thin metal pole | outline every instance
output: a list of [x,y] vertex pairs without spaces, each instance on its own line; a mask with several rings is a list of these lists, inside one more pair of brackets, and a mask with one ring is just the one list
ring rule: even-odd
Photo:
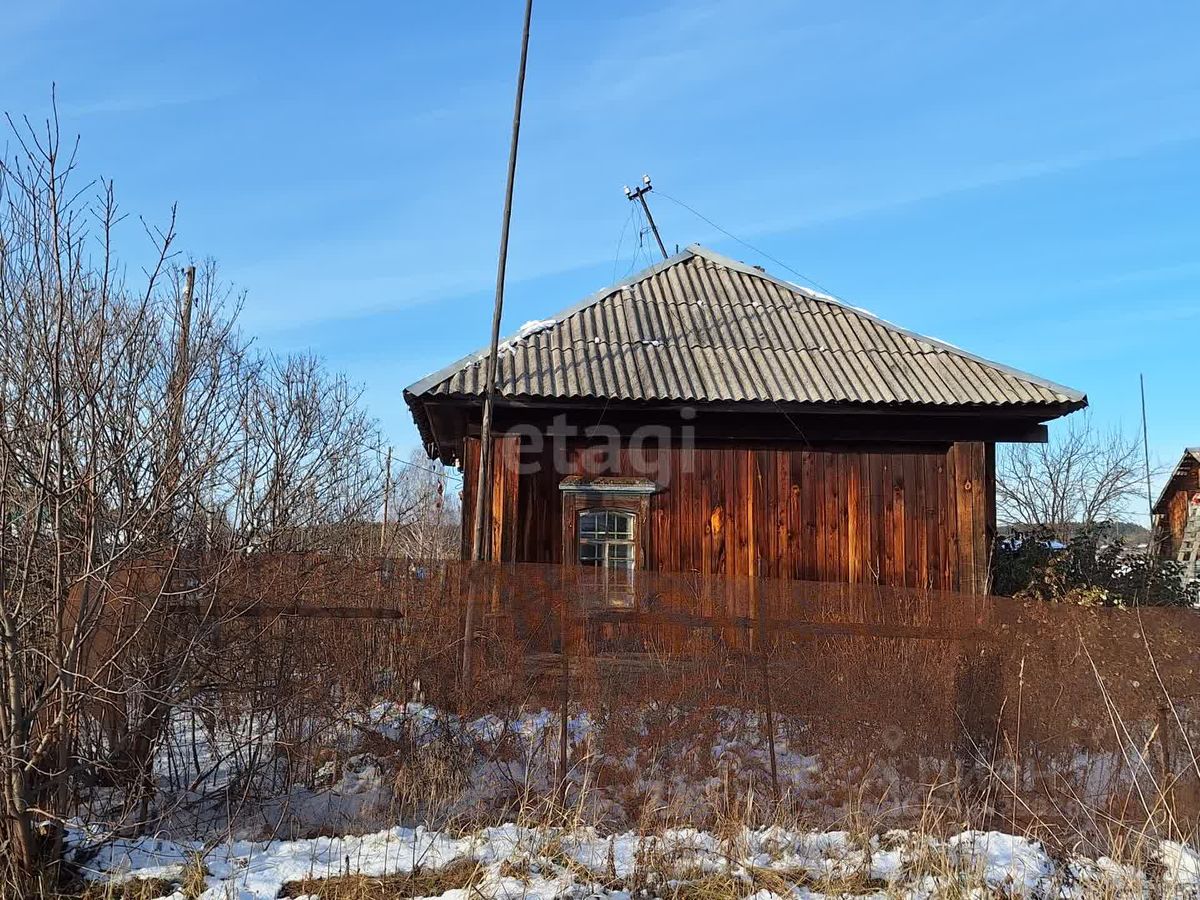
[[1141,396],[1141,405],[1146,491],[1147,502],[1148,506],[1149,526],[1151,531],[1150,550],[1153,555],[1155,550],[1154,544],[1153,521],[1153,507],[1150,466],[1148,444],[1148,429],[1146,407],[1145,385],[1144,374],[1140,373],[1139,376]]
[[392,488],[391,481],[393,447],[389,446],[387,451],[386,462],[383,507],[383,515],[380,532],[380,554],[384,554],[389,516],[390,496]]
[[[489,523],[492,456],[492,423],[503,299],[521,117],[533,2],[526,0],[523,25],[520,60],[518,69],[506,187],[497,270],[490,350],[486,367],[486,378],[480,437],[480,456],[475,488],[475,504],[472,541],[472,561],[483,561],[490,556],[491,542],[485,539]],[[460,703],[465,706],[473,685],[473,658],[476,602],[469,584],[465,615],[462,666],[462,692]]]
[[514,186],[533,0],[527,0],[525,8],[520,60],[518,72],[499,253],[497,270],[490,350],[487,362],[483,411],[480,437],[481,443],[479,467],[476,483],[472,559],[478,561],[486,559],[490,550],[490,542],[485,541],[484,534],[488,521],[489,506],[486,495],[486,486],[490,485],[492,458],[491,435],[500,330]]

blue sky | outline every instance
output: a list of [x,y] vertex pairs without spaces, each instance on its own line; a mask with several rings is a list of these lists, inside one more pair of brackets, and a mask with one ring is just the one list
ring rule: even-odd
[[[535,7],[504,330],[557,311],[653,259],[620,188],[649,171],[658,187],[846,300],[910,328],[1088,392],[1096,418],[1134,429],[1139,425],[1138,373],[1147,375],[1152,454],[1165,463],[1200,441],[1195,347],[1200,336],[1200,8],[1190,4],[795,2],[582,3],[540,0]],[[280,349],[311,348],[364,384],[369,405],[400,449],[417,443],[401,394],[404,385],[486,343],[521,14],[521,0],[446,4],[262,2],[10,2],[0,46],[3,108],[44,117],[53,80],[66,129],[81,133],[84,172],[114,177],[124,210],[161,221],[177,200],[181,246],[193,256],[212,256],[247,297],[243,325],[262,342]],[[696,242],[793,277],[660,195],[651,201],[668,245]],[[132,260],[141,244],[140,226],[130,218],[121,237]]]

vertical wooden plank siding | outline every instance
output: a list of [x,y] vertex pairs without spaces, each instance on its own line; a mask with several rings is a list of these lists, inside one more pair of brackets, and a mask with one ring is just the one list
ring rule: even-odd
[[473,519],[475,503],[475,486],[480,457],[480,439],[473,437],[467,437],[464,442],[464,451],[461,468],[463,476],[463,487],[461,497],[461,514],[462,518],[461,537],[461,558],[466,560],[471,558],[472,546],[472,538],[474,530]]
[[[646,529],[647,567],[654,570],[900,585],[977,593],[987,591],[988,556],[995,528],[994,447],[980,441],[926,447],[796,448],[723,447],[688,449],[668,448],[621,454],[608,473],[651,478],[660,486],[638,526]],[[578,447],[567,453],[567,472],[557,472],[549,449],[536,459],[522,455],[517,437],[497,436],[492,494],[492,547],[495,559],[552,563],[575,559],[563,546],[561,479],[567,475],[596,475],[595,456]],[[469,527],[480,442],[472,437],[465,444],[463,465],[464,553],[470,550]]]
[[959,589],[971,593],[986,593],[988,544],[988,482],[985,446],[980,442],[960,442],[952,445],[951,452],[954,461],[959,553]]

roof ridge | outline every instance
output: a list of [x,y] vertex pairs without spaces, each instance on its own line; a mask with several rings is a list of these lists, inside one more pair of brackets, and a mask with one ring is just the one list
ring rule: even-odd
[[[748,344],[744,343],[716,344],[710,342],[695,342],[664,337],[648,337],[631,340],[614,340],[597,335],[589,338],[575,338],[568,341],[560,341],[558,346],[540,348],[547,352],[561,351],[565,347],[575,347],[600,344],[628,347],[647,346],[665,346],[670,343],[684,346],[690,349],[712,348],[732,351],[753,349],[786,352],[809,350],[858,355],[889,355],[892,351],[874,346],[852,347],[824,343],[795,347],[783,346],[777,343]],[[946,349],[933,345],[928,345],[917,352],[928,355],[948,353]],[[486,357],[472,360],[472,364],[482,364]]]
[[834,296],[813,290],[770,274],[763,269],[738,261],[698,244],[691,244],[687,249],[694,251],[695,255],[752,277],[763,279],[814,301],[830,304],[914,340],[938,347],[949,353],[1003,372],[1011,377],[1060,393],[1077,402],[1086,399],[1084,393],[1055,382],[969,352],[946,341],[916,332],[885,319],[866,309],[853,305]]
[[1165,501],[1172,486],[1181,469],[1190,457],[1196,462],[1200,462],[1200,446],[1194,447],[1185,447],[1179,462],[1172,466],[1168,476],[1151,508],[1153,514],[1157,514],[1159,509]]

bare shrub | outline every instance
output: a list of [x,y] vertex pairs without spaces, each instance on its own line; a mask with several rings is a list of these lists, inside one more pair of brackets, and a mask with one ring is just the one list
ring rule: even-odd
[[1123,520],[1136,502],[1145,500],[1145,473],[1139,440],[1114,428],[1102,430],[1088,414],[1071,416],[1062,428],[1052,431],[1050,439],[1046,444],[1012,444],[1003,446],[997,461],[997,511],[1002,524],[1014,526],[1043,526],[1060,539],[1068,539],[1076,528]]
[[32,879],[52,884],[63,849],[63,824],[85,791],[112,786],[121,798],[103,820],[130,831],[152,826],[152,760],[178,704],[201,693],[222,623],[218,591],[231,562],[252,548],[292,545],[301,528],[323,527],[368,512],[378,500],[377,438],[351,387],[308,357],[279,359],[252,350],[233,325],[238,305],[211,265],[179,268],[173,217],[162,228],[145,227],[152,253],[140,284],[130,284],[115,252],[120,215],[110,182],[77,183],[75,147],[62,137],[56,116],[42,125],[12,122],[13,149],[0,164],[0,637],[0,733],[4,822],[0,854],[13,885]]
[[460,546],[461,515],[458,495],[462,479],[450,474],[439,462],[430,462],[421,448],[416,448],[389,481],[390,492],[381,543],[381,554],[408,559],[448,559],[458,557]]

